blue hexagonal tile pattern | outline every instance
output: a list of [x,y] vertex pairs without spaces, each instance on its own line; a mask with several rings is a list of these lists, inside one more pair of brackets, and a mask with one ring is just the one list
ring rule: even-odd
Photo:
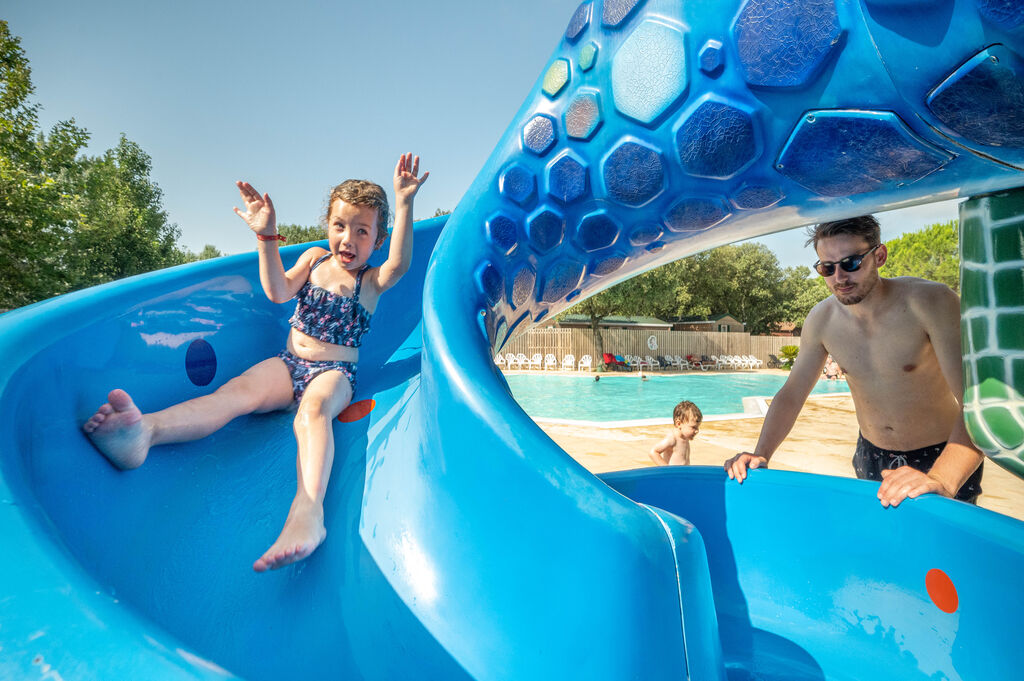
[[776,166],[778,171],[811,191],[824,196],[844,196],[897,188],[921,179],[949,162],[952,155],[925,142],[915,135],[895,113],[888,112],[830,110],[813,112],[803,117],[781,153]]
[[589,185],[587,167],[574,156],[567,152],[552,162],[548,170],[548,193],[563,203],[570,203],[588,194]]
[[605,0],[603,4],[602,22],[605,26],[614,27],[618,26],[627,19],[638,6],[642,4],[644,0]]
[[684,170],[691,175],[723,179],[733,176],[753,161],[758,152],[753,117],[746,111],[716,100],[710,100],[704,102],[686,116],[676,135],[677,151]]
[[528,121],[523,130],[523,143],[525,148],[538,155],[543,155],[557,142],[557,134],[555,128],[555,121],[547,115],[536,115]]
[[684,199],[676,203],[665,216],[664,221],[669,230],[676,233],[697,232],[705,230],[724,220],[731,213],[722,199],[707,197],[695,197]]
[[770,87],[796,87],[805,85],[820,72],[839,43],[842,33],[834,0],[746,0],[734,27],[734,36],[739,58],[746,81],[753,86]]
[[605,160],[603,167],[604,182],[610,198],[627,205],[638,206],[648,202],[661,192],[665,179],[665,169],[659,153],[650,147],[636,142],[626,141],[614,149]]
[[495,215],[486,222],[485,227],[485,233],[488,240],[495,249],[507,255],[511,254],[515,249],[518,243],[518,230],[516,222],[507,216],[501,215]]
[[576,241],[582,250],[590,252],[611,246],[616,240],[621,230],[619,224],[605,211],[598,211],[583,218],[577,232]]
[[675,28],[659,22],[649,20],[640,24],[629,36],[612,58],[611,90],[615,108],[624,115],[646,124],[650,124],[675,103],[687,89],[688,84],[685,39],[683,33]]
[[536,180],[533,173],[526,167],[517,163],[513,163],[504,170],[499,178],[499,190],[503,196],[521,205],[525,204],[533,197],[536,187]]
[[565,232],[565,220],[560,214],[552,210],[544,209],[528,219],[528,238],[531,246],[540,254],[544,254],[550,251],[561,243]]
[[578,40],[589,24],[591,18],[592,6],[592,2],[585,2],[580,4],[570,20],[567,28],[565,34],[566,39],[571,42]]
[[601,111],[599,98],[597,92],[581,91],[574,96],[564,115],[566,133],[569,137],[586,140],[590,138],[600,126],[602,121]]
[[532,267],[526,263],[517,268],[512,276],[512,291],[510,301],[514,308],[519,308],[528,303],[533,301],[534,295],[534,289],[536,281],[536,274]]
[[574,291],[580,282],[584,271],[584,265],[574,260],[566,259],[555,262],[544,274],[544,281],[542,299],[544,303],[553,303],[561,301]]

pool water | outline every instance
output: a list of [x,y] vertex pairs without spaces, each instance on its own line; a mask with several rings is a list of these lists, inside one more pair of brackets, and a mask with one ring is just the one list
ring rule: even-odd
[[[597,374],[574,376],[532,374],[508,375],[506,379],[514,397],[528,415],[534,418],[549,418],[579,421],[617,421],[659,418],[671,419],[674,406],[683,399],[694,402],[705,416],[744,413],[743,397],[771,397],[786,381],[785,375],[732,373],[724,374],[705,373],[668,376],[648,375],[650,379],[642,382],[637,374],[618,374],[601,374],[600,382],[592,379]],[[849,393],[846,381],[819,380],[811,394]]]

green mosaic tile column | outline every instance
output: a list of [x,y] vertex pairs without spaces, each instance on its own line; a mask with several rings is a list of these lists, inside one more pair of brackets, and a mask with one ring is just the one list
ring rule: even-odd
[[960,205],[961,240],[961,325],[965,395],[964,399],[967,428],[974,442],[994,461],[1019,476],[1024,476],[1024,331],[1024,188],[972,198]]

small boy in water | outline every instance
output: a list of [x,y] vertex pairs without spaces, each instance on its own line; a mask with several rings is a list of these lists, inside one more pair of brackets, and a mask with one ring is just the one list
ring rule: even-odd
[[677,404],[673,413],[673,428],[668,435],[656,444],[650,451],[650,456],[655,465],[689,465],[690,459],[690,441],[698,434],[700,425],[702,421],[702,414],[698,407],[692,402],[684,400]]

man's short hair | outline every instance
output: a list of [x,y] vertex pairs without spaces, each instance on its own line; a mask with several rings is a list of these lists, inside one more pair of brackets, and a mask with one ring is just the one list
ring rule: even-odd
[[822,223],[807,229],[808,238],[804,245],[813,245],[815,251],[819,241],[824,238],[846,235],[861,237],[867,241],[869,248],[881,243],[880,226],[874,215],[865,215],[857,217]]
[[693,402],[684,400],[677,404],[674,409],[673,416],[673,422],[677,424],[683,423],[692,418],[698,425],[702,422],[703,417],[701,411]]

